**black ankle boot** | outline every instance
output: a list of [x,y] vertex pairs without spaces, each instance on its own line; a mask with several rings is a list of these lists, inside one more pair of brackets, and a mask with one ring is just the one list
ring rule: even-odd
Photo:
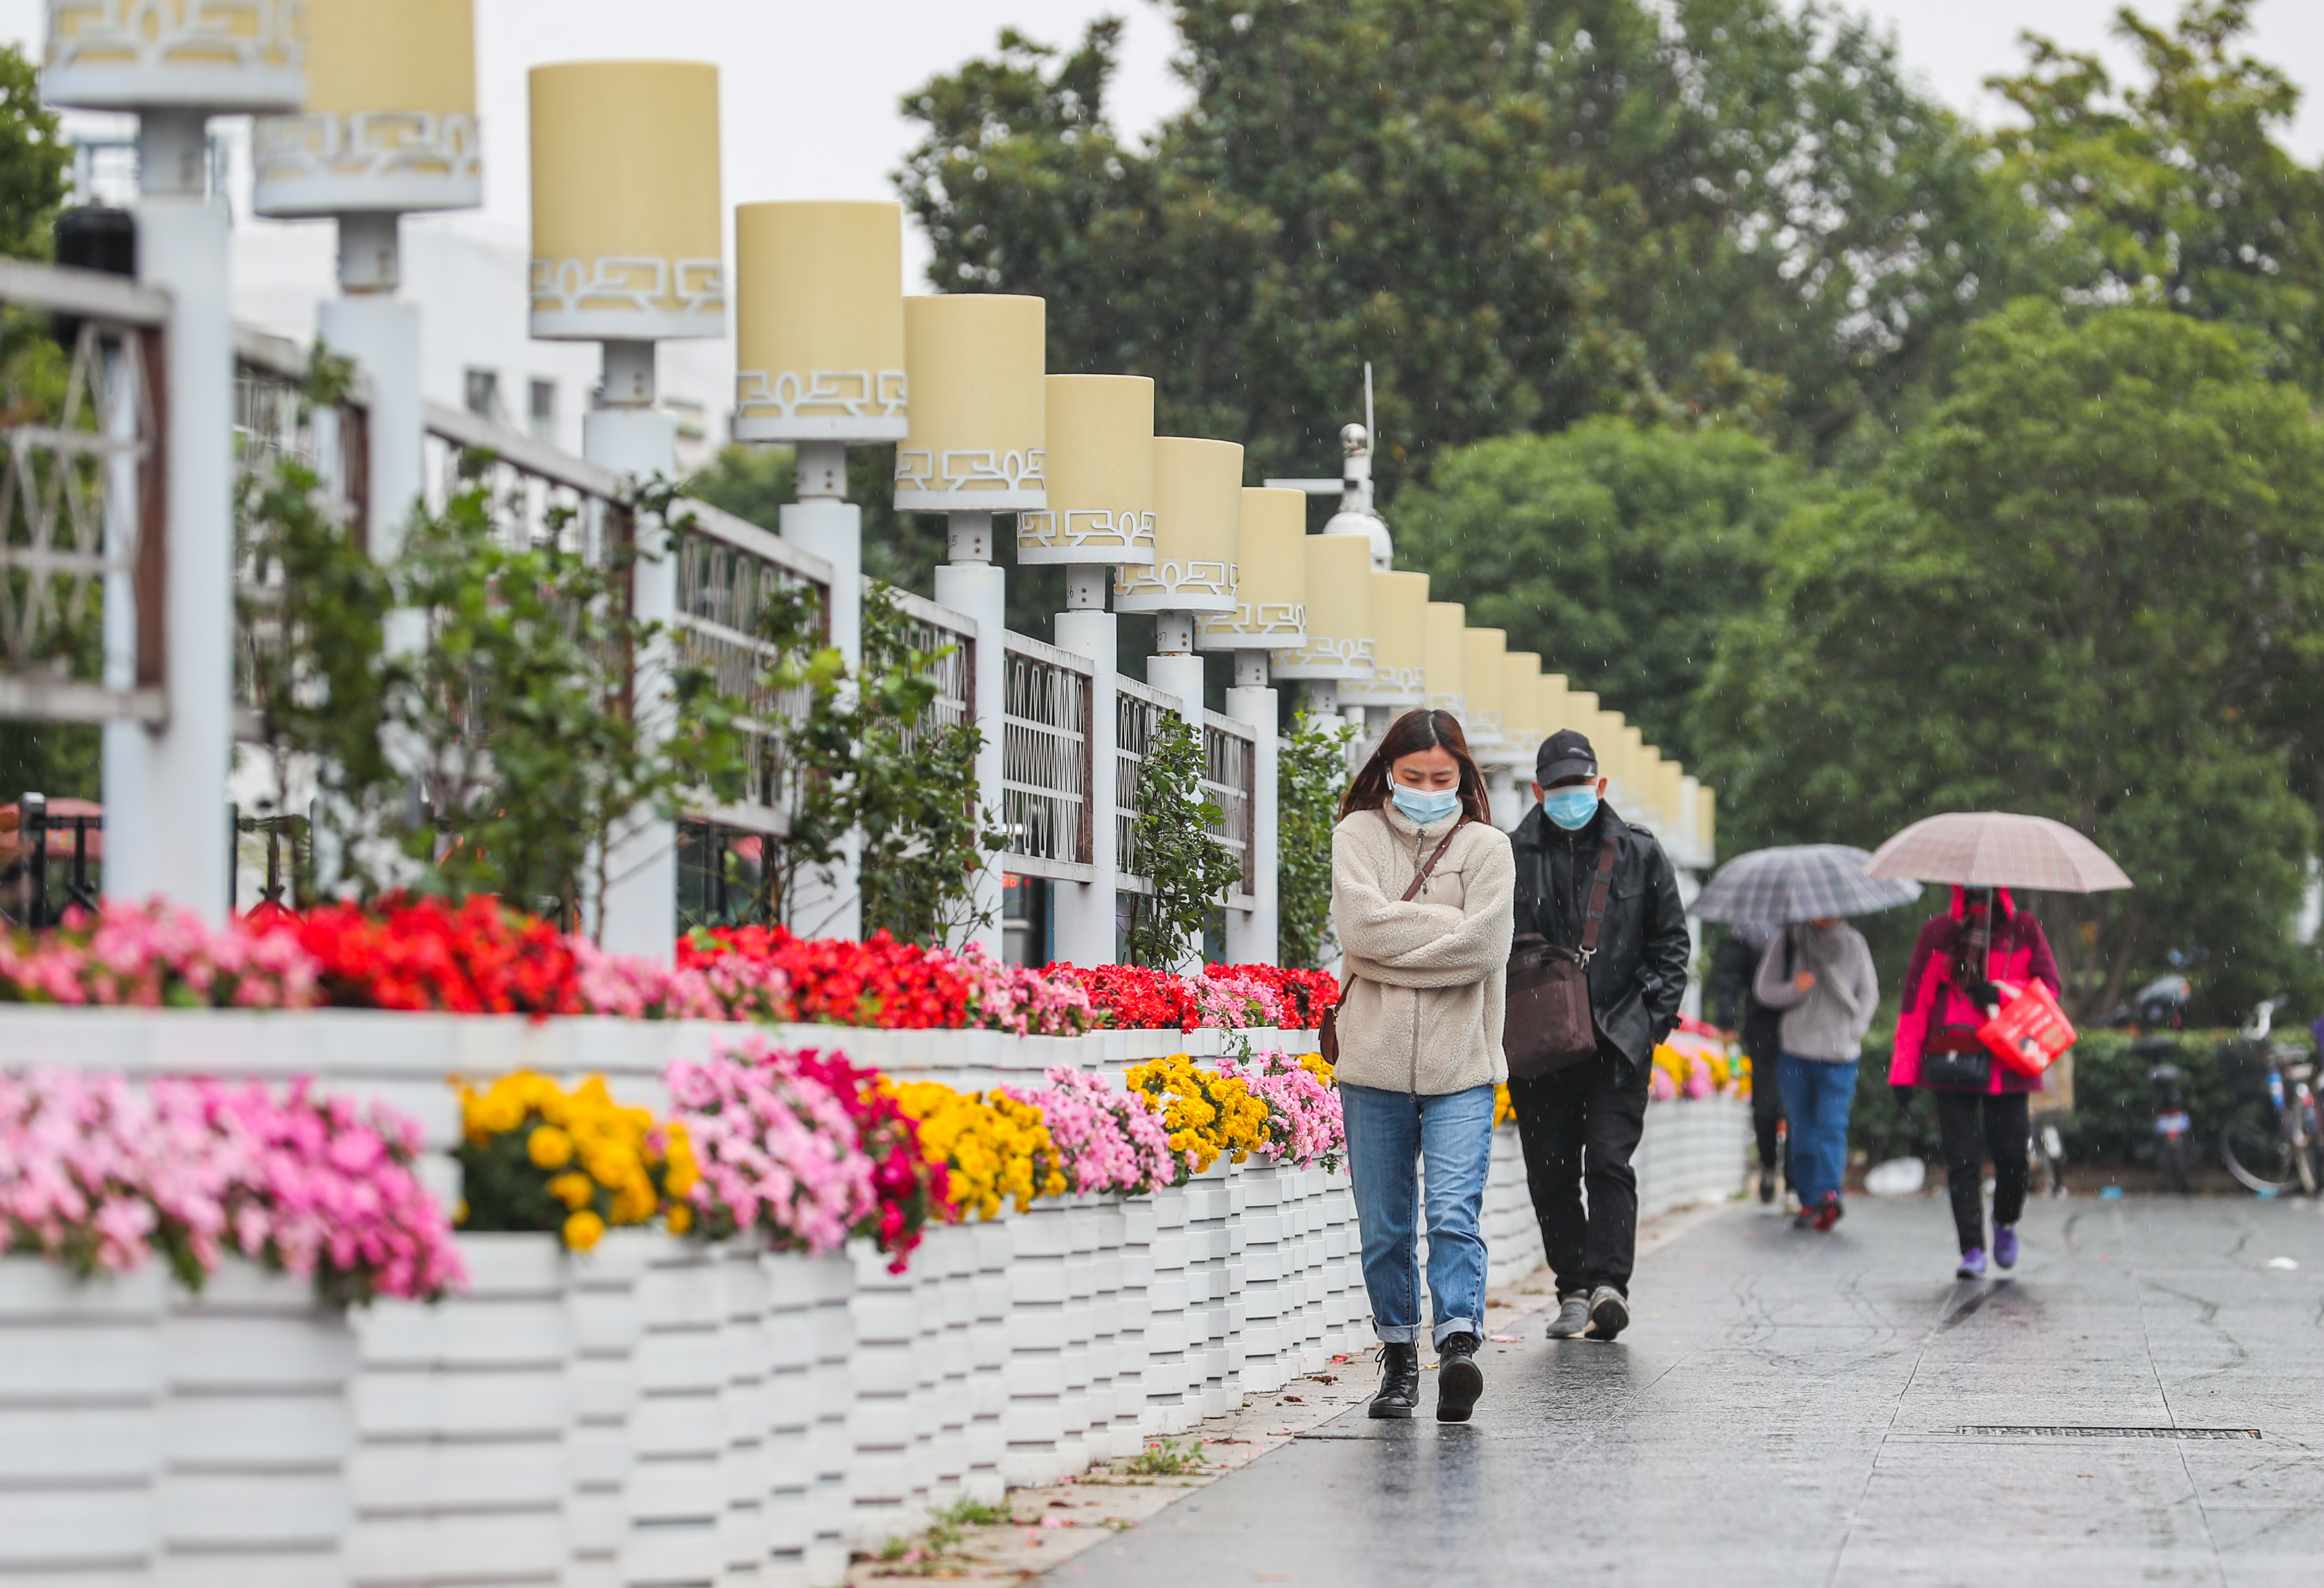
[[1370,1403],[1369,1415],[1374,1418],[1410,1418],[1416,1402],[1419,1373],[1419,1357],[1416,1345],[1411,1343],[1384,1343],[1379,1358],[1382,1369],[1381,1386]]
[[1462,1332],[1448,1336],[1438,1347],[1438,1376],[1439,1396],[1435,1416],[1440,1422],[1466,1422],[1483,1391],[1482,1375],[1474,1359],[1481,1343],[1477,1335]]

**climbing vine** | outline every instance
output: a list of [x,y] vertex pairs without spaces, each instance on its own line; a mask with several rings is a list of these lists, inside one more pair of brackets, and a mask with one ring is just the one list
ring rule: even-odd
[[1194,957],[1201,932],[1217,904],[1240,881],[1240,867],[1233,854],[1213,835],[1223,813],[1204,790],[1205,748],[1202,735],[1175,712],[1160,712],[1138,775],[1130,871],[1148,878],[1152,892],[1134,896],[1127,945],[1132,964],[1174,971]]
[[1303,709],[1278,757],[1278,847],[1277,893],[1279,954],[1282,963],[1292,968],[1320,968],[1338,954],[1330,919],[1332,898],[1332,838],[1338,803],[1348,781],[1347,746],[1355,730],[1336,717],[1317,717]]

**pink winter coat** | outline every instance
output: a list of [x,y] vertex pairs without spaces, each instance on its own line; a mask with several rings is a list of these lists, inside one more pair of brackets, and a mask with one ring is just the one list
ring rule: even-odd
[[[1932,1032],[1965,1029],[1972,1031],[1985,1022],[1985,1012],[1952,986],[1950,956],[1966,912],[1965,890],[1955,886],[1948,913],[1926,922],[1915,944],[1904,988],[1889,1072],[1891,1086],[1918,1085],[1923,1058]],[[2042,981],[2055,996],[2063,991],[2054,957],[2038,920],[2018,910],[2007,889],[1997,889],[1995,900],[2003,918],[1994,932],[1989,961],[1991,980],[2022,987],[2030,981]],[[2033,1092],[2043,1089],[2043,1078],[2027,1076],[1997,1060],[1991,1064],[1990,1093]]]

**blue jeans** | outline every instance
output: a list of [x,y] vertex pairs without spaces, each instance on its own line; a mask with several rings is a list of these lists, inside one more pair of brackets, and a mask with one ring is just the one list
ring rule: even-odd
[[1828,1194],[1838,1195],[1843,1188],[1849,1115],[1858,1079],[1858,1061],[1828,1062],[1784,1052],[1778,1056],[1776,1077],[1784,1111],[1789,1122],[1793,1179],[1803,1207],[1812,1207]]
[[1340,1087],[1350,1166],[1361,1235],[1361,1263],[1377,1336],[1387,1344],[1416,1343],[1421,1333],[1416,1237],[1420,1187],[1416,1166],[1425,1163],[1428,1285],[1435,1316],[1434,1343],[1462,1332],[1481,1336],[1486,1297],[1486,1248],[1480,1234],[1481,1202],[1490,1156],[1496,1089],[1489,1085],[1453,1094],[1424,1097],[1342,1083]]

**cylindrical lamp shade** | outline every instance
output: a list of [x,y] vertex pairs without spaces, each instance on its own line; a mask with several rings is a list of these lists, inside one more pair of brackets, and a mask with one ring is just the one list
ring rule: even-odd
[[1425,647],[1427,707],[1449,711],[1466,721],[1465,606],[1462,603],[1432,601],[1427,604]]
[[1569,719],[1571,712],[1571,697],[1568,682],[1563,675],[1544,675],[1540,679],[1536,695],[1536,721],[1543,739],[1572,725]]
[[1154,444],[1155,562],[1146,566],[1117,566],[1115,588],[1117,611],[1228,614],[1236,610],[1237,559],[1240,534],[1243,449],[1240,444],[1189,437],[1157,437]]
[[1505,656],[1502,705],[1504,734],[1508,743],[1512,764],[1529,767],[1545,732],[1538,727],[1537,709],[1541,678],[1539,656],[1534,653],[1509,653]]
[[1376,671],[1370,684],[1344,684],[1340,695],[1343,702],[1406,709],[1427,704],[1425,663],[1429,577],[1425,574],[1374,569],[1372,573],[1372,632],[1376,641]]
[[1305,639],[1305,494],[1300,491],[1246,487],[1242,490],[1237,559],[1236,609],[1230,614],[1206,618],[1199,627],[1198,646],[1209,649],[1270,651],[1304,646]]
[[735,210],[737,370],[733,436],[743,442],[900,443],[908,434],[899,205],[876,201],[761,202]]
[[308,92],[302,115],[259,118],[254,133],[254,207],[258,214],[286,217],[363,213],[409,213],[478,207],[483,196],[475,96],[474,0],[306,0]]
[[1714,863],[1717,852],[1716,833],[1717,796],[1714,788],[1702,786],[1698,791],[1695,836],[1705,865]]
[[1050,375],[1046,378],[1047,509],[1018,515],[1018,561],[1026,565],[1147,565],[1156,558],[1154,383],[1147,377],[1111,375]]
[[550,340],[644,341],[723,336],[726,330],[726,283],[722,245],[718,75],[713,65],[674,61],[601,61],[542,66],[530,71],[532,236],[530,335]]
[[301,0],[148,0],[134,5],[116,0],[48,0],[41,97],[51,105],[100,110],[191,109],[217,114],[276,114],[300,110],[307,99],[305,6]]
[[1506,630],[1466,629],[1462,636],[1467,709],[1462,719],[1473,749],[1481,753],[1489,748],[1498,755],[1504,744],[1502,703],[1505,686]]
[[1298,680],[1368,682],[1376,669],[1370,543],[1359,536],[1305,536],[1306,638],[1302,647],[1275,652],[1270,661],[1276,677]]
[[905,363],[911,398],[908,435],[897,452],[894,505],[899,512],[1019,511],[1046,508],[1046,305],[1042,298],[1013,295],[957,294],[905,298]]

